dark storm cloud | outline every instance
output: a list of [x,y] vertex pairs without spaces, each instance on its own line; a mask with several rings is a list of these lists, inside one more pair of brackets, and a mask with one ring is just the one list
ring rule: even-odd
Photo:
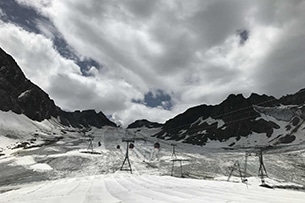
[[304,30],[305,23],[301,22],[303,23],[298,23],[294,26],[286,30],[281,38],[278,39],[279,43],[276,44],[268,55],[259,65],[256,77],[259,82],[258,85],[266,92],[274,95],[278,97],[282,96],[284,92],[291,93],[295,92],[304,87],[305,83],[304,81],[305,75],[305,61],[304,57],[305,49],[305,28]]
[[137,17],[144,18],[148,18],[152,16],[155,12],[157,5],[158,7],[159,1],[157,0],[153,0],[155,1],[149,0],[126,0],[122,2],[130,12],[134,14]]
[[267,1],[257,5],[256,13],[258,21],[264,25],[274,27],[277,33],[273,38],[272,47],[270,47],[268,51],[261,59],[257,65],[255,74],[253,76],[257,82],[257,89],[261,92],[273,95],[279,97],[286,94],[293,93],[297,91],[305,86],[304,80],[305,74],[305,61],[304,56],[305,46],[305,16],[304,12],[305,8],[305,1],[295,0],[297,1]]
[[[119,90],[114,92],[112,88],[110,91],[99,92],[98,84],[91,81],[82,82],[79,76],[75,75],[58,74],[50,79],[53,84],[49,90],[50,94],[51,94],[58,98],[65,98],[69,94],[69,100],[64,100],[65,103],[61,103],[62,106],[67,106],[70,108],[67,110],[73,110],[78,109],[76,110],[89,109],[99,109],[108,114],[109,113],[127,108],[127,106],[124,106],[124,102],[126,99],[126,95]],[[105,94],[102,101],[99,94]],[[111,98],[116,98],[115,101]]]
[[212,46],[217,45],[224,42],[224,40],[236,30],[247,26],[245,16],[245,12],[249,9],[249,5],[246,2],[248,1],[236,1],[212,1],[206,8],[195,13],[195,14],[190,20],[190,29],[194,32],[198,34],[199,39],[204,47],[208,48]]
[[205,69],[204,71],[206,75],[202,78],[208,83],[214,83],[215,86],[219,86],[227,84],[239,77],[241,73],[238,71],[234,69],[232,70],[227,69],[226,67],[216,66],[210,66],[206,68]]

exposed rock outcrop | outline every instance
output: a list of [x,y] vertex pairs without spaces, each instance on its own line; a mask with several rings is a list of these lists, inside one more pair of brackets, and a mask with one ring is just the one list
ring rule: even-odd
[[33,120],[40,121],[53,117],[58,118],[63,125],[77,127],[88,127],[93,126],[99,128],[103,126],[116,126],[116,124],[112,122],[101,112],[97,113],[93,110],[78,111],[72,112],[66,112],[57,107],[52,99],[50,99],[49,95],[36,85],[26,78],[24,74],[14,59],[3,50],[0,47],[0,110],[4,111],[8,111],[10,110],[18,114],[23,114]]
[[137,120],[129,125],[127,128],[127,129],[138,128],[144,127],[149,128],[158,128],[163,126],[162,124],[155,122],[151,122],[145,119],[141,119],[143,120]]
[[11,56],[7,54],[0,48],[0,106],[0,110],[5,111],[11,110],[18,114],[24,114],[33,120],[41,121],[57,115],[57,109],[54,101],[50,99],[48,95],[36,85],[27,79],[15,61]]
[[[163,126],[161,131],[154,135],[159,138],[170,139],[198,145],[204,145],[210,141],[215,141],[224,142],[233,138],[236,142],[232,143],[232,146],[242,138],[248,138],[251,136],[263,135],[265,137],[255,138],[251,140],[268,140],[273,143],[290,143],[296,139],[293,135],[296,131],[302,129],[298,126],[293,126],[293,123],[302,123],[304,120],[303,112],[304,107],[297,106],[297,107],[290,105],[304,105],[305,90],[301,90],[295,94],[287,96],[277,99],[271,96],[254,94],[247,98],[240,94],[236,95],[229,95],[228,98],[218,105],[202,105],[191,108],[179,115],[167,121]],[[284,121],[286,123],[287,129],[281,129]],[[280,105],[288,105],[287,108],[280,107]],[[276,134],[281,130],[282,134]],[[272,114],[267,114],[267,112],[272,112]],[[276,111],[271,109],[279,109]]]

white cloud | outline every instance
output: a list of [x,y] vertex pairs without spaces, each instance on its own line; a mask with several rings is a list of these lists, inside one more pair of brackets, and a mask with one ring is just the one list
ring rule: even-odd
[[79,67],[75,65],[73,61],[67,60],[62,58],[53,48],[52,41],[48,39],[41,35],[37,35],[26,31],[12,24],[0,22],[1,24],[0,30],[1,36],[0,42],[2,47],[14,57],[23,70],[26,76],[31,79],[34,83],[39,84],[44,90],[48,90],[52,85],[49,80],[50,77],[59,73],[66,74],[80,74]]
[[[219,103],[231,93],[241,93],[248,95],[253,92],[281,95],[296,91],[304,86],[303,80],[304,76],[304,39],[305,5],[304,1],[265,1],[261,0],[249,1],[228,0],[205,1],[195,0],[150,1],[130,0],[123,1],[91,0],[86,1],[76,0],[38,0],[17,0],[21,3],[33,7],[52,21],[55,27],[72,47],[83,57],[90,57],[102,64],[102,69],[91,68],[92,77],[83,77],[74,63],[61,57],[52,47],[51,40],[56,32],[41,21],[39,25],[41,29],[50,40],[40,35],[31,34],[7,24],[1,28],[1,34],[6,33],[1,40],[1,46],[6,46],[18,61],[29,77],[48,92],[61,107],[68,109],[94,108],[113,115],[117,119],[127,123],[142,116],[155,121],[165,120],[176,113],[194,105],[205,103],[212,104]],[[143,99],[146,92],[159,89],[170,95],[174,106],[172,111],[146,107],[142,104],[133,104],[132,99]],[[248,29],[250,34],[249,39],[241,47],[235,31],[239,29]],[[21,54],[19,46],[24,46]],[[70,91],[76,86],[77,91]],[[71,103],[70,98],[75,102]]]
[[128,108],[121,111],[115,112],[112,117],[116,120],[119,125],[125,125],[125,126],[135,121],[135,118],[139,119],[143,119],[148,118],[152,121],[162,123],[166,121],[166,118],[168,118],[176,116],[178,112],[184,111],[186,109],[181,108],[173,111],[169,111],[165,110],[162,108],[158,107],[154,108],[148,107],[144,105],[136,103],[131,103]]
[[92,77],[86,77],[82,76],[78,66],[72,61],[61,57],[54,49],[51,41],[43,36],[27,32],[12,24],[8,24],[1,22],[0,32],[2,36],[0,40],[1,47],[5,49],[10,54],[15,58],[27,77],[33,82],[49,93],[51,98],[55,99],[56,104],[67,110],[84,109],[90,108],[100,110],[109,114],[127,108],[128,102],[135,98],[140,99],[143,95],[134,89],[127,83],[123,80],[115,80],[107,77],[108,75],[101,75],[95,72]]

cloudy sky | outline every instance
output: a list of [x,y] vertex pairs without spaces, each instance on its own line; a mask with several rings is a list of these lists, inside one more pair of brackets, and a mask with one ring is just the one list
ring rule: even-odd
[[135,120],[143,118],[158,122],[163,122],[193,106],[201,104],[218,104],[230,94],[242,93],[246,98],[253,92],[278,97],[296,92],[305,86],[305,0],[152,0],[7,0],[0,0],[0,47],[13,56],[28,78],[47,92],[57,105],[65,110],[92,109],[103,112],[119,124],[127,125]]

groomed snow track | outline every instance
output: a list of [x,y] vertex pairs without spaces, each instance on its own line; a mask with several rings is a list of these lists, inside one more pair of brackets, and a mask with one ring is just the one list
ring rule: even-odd
[[250,184],[247,186],[244,184],[221,181],[215,181],[188,179],[184,179],[167,176],[143,175],[138,176],[132,175],[123,172],[118,174],[90,176],[78,178],[72,178],[49,181],[0,194],[0,202],[5,203],[95,203],[99,202],[114,203],[122,202],[131,203],[156,202],[193,202],[245,202],[249,203],[258,202],[264,202],[285,203],[290,202],[299,203],[304,202],[305,196],[305,192],[283,190],[279,189],[271,189],[260,187],[256,184]]

